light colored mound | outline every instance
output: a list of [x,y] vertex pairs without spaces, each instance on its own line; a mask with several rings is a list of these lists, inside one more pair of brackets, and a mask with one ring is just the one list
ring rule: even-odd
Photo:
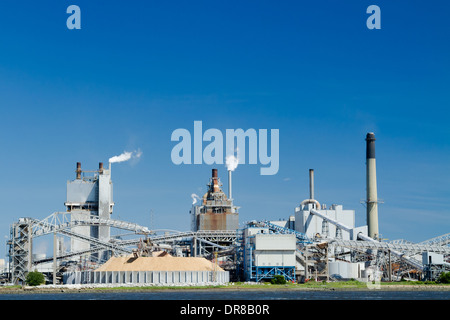
[[133,256],[119,257],[111,257],[106,263],[99,267],[96,271],[223,271],[223,269],[204,258],[198,257],[175,257],[168,255],[163,256],[143,257],[134,258]]

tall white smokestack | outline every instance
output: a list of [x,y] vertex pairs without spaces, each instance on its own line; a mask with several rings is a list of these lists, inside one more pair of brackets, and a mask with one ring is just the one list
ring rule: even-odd
[[228,199],[232,200],[232,171],[230,170],[228,170]]
[[[310,199],[314,199],[314,169],[310,169],[309,172],[310,181],[309,179],[310,186]],[[320,209],[319,207],[318,209]]]
[[226,157],[226,165],[228,172],[228,199],[232,199],[232,171],[234,171],[237,167],[239,162],[238,158],[233,155],[230,155]]
[[377,187],[376,170],[375,147],[375,134],[371,132],[366,135],[366,184],[367,198],[366,202],[367,206],[367,216],[368,234],[370,238],[376,239],[379,237],[378,218],[378,208]]

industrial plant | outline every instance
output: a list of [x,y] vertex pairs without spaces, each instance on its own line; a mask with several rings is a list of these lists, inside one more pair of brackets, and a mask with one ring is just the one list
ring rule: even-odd
[[[191,226],[189,231],[153,230],[135,223],[114,219],[113,187],[110,162],[108,169],[101,162],[96,170],[83,170],[80,162],[76,164],[75,178],[67,183],[66,211],[53,213],[43,219],[22,217],[10,225],[10,237],[7,241],[9,261],[1,281],[9,283],[23,283],[28,272],[38,270],[46,275],[47,284],[171,284],[224,283],[235,281],[267,281],[279,275],[292,282],[301,282],[311,279],[331,281],[357,279],[362,281],[434,280],[443,272],[450,270],[450,233],[419,243],[412,243],[404,240],[388,241],[381,240],[378,222],[378,208],[375,148],[375,134],[369,132],[366,136],[366,225],[355,226],[355,210],[335,204],[328,207],[315,198],[314,169],[309,169],[309,197],[292,206],[292,213],[283,220],[272,221],[262,218],[240,224],[238,207],[232,194],[232,170],[228,170],[228,193],[224,192],[218,170],[213,168],[204,195],[194,202],[189,211]],[[53,256],[34,254],[33,243],[43,236],[53,237]]]

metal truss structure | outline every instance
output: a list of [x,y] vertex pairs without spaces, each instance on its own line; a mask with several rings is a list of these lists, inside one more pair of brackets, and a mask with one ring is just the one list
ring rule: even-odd
[[248,279],[253,280],[257,282],[264,280],[270,279],[277,275],[283,275],[287,282],[288,281],[295,281],[295,267],[290,267],[290,268],[274,266],[262,267],[258,267],[254,266]]
[[[209,258],[218,257],[222,258],[222,265],[229,270],[234,270],[240,266],[239,261],[243,259],[242,244],[239,239],[243,236],[237,230],[199,231],[150,230],[146,227],[137,224],[119,220],[109,219],[103,219],[97,216],[85,216],[81,219],[74,219],[69,212],[56,212],[41,220],[30,218],[21,218],[10,227],[10,238],[7,243],[9,247],[11,281],[15,283],[25,280],[26,275],[32,268],[41,263],[54,261],[66,260],[75,257],[88,256],[92,254],[106,251],[114,255],[132,254],[143,238],[155,248],[171,249],[173,253],[180,248],[181,255],[200,256]],[[413,258],[423,252],[431,252],[442,254],[447,262],[450,255],[450,233],[418,243],[401,240],[386,242],[375,241],[370,239],[348,240],[333,238],[310,239],[305,235],[290,229],[281,227],[264,220],[250,223],[269,228],[273,233],[295,234],[297,238],[297,261],[306,267],[306,273],[315,272],[322,275],[327,273],[327,258],[334,252],[334,258],[355,262],[360,261],[368,261],[386,271],[393,263],[404,272],[409,272],[413,270],[423,271],[422,263]],[[90,249],[81,251],[61,253],[55,257],[32,261],[32,243],[34,238],[49,234],[57,234],[81,240],[90,244]],[[126,231],[139,238],[126,240],[119,237],[113,237],[107,242],[74,232],[73,228],[78,226],[106,226]],[[269,274],[274,270],[262,270],[260,275]],[[450,268],[450,264],[445,262],[443,268]]]
[[424,245],[433,245],[446,246],[450,245],[450,233],[449,233],[439,236],[433,238],[419,243],[419,244]]
[[[328,268],[326,261],[330,256],[340,260],[355,262],[367,262],[383,271],[386,278],[392,278],[392,264],[396,267],[396,273],[399,277],[405,274],[421,272],[427,271],[427,267],[423,266],[421,262],[414,257],[420,255],[424,252],[431,252],[442,254],[447,260],[450,255],[450,233],[440,236],[418,243],[414,243],[404,240],[398,240],[390,242],[380,242],[361,235],[358,240],[345,240],[338,238],[323,238],[309,239],[304,235],[300,233],[297,236],[298,244],[296,255],[297,260],[305,269],[305,275],[314,273],[320,276],[326,275]],[[267,221],[258,221],[251,224],[268,227],[272,232],[279,233],[298,233],[298,232],[275,225]],[[344,225],[328,218],[328,222],[334,223],[341,228],[351,230]],[[446,262],[443,266],[444,269],[450,269],[450,264]]]
[[263,227],[267,227],[272,231],[277,233],[288,234],[293,234],[295,235],[297,239],[297,243],[301,245],[309,244],[313,243],[313,240],[308,238],[305,234],[294,230],[279,226],[275,224],[269,222],[269,221],[264,220],[256,223],[258,225]]
[[[85,216],[83,220],[72,219],[70,213],[64,212],[56,212],[41,220],[30,218],[20,218],[18,222],[13,224],[10,229],[10,238],[7,243],[9,246],[10,268],[11,281],[14,283],[25,280],[26,274],[36,265],[54,260],[61,260],[76,256],[88,255],[102,251],[111,251],[113,255],[122,254],[129,254],[133,251],[125,246],[112,242],[107,242],[91,237],[77,233],[72,231],[72,228],[78,226],[97,226],[101,225],[108,226],[133,232],[134,234],[147,235],[152,234],[148,228],[140,226],[134,223],[110,219],[102,219],[97,216]],[[32,261],[32,242],[34,238],[49,234],[58,234],[81,240],[91,244],[90,250],[66,253],[49,259],[44,259]]]
[[[16,283],[25,280],[26,274],[36,265],[57,260],[64,260],[75,257],[88,256],[94,253],[109,251],[113,255],[132,254],[136,247],[142,240],[142,235],[156,248],[174,248],[180,246],[189,246],[191,256],[206,256],[210,257],[215,253],[224,256],[234,254],[234,245],[236,241],[236,231],[228,231],[224,230],[214,231],[181,232],[172,230],[150,230],[146,227],[137,224],[119,220],[109,219],[103,219],[97,216],[85,216],[81,219],[74,219],[69,212],[56,212],[41,220],[30,218],[20,218],[18,222],[13,224],[10,229],[10,238],[7,243],[9,246],[10,268],[11,282]],[[35,238],[49,234],[57,234],[81,240],[90,244],[89,250],[66,252],[58,256],[32,261],[32,243]],[[130,235],[141,236],[136,239],[123,240],[118,237],[107,242],[75,232],[71,229],[78,226],[105,226],[128,231]],[[157,235],[158,231],[165,234]]]
[[446,255],[450,255],[450,247],[446,246],[435,245],[431,245],[408,243],[397,243],[377,242],[354,240],[331,239],[327,241],[332,245],[339,246],[351,249],[362,250],[384,250],[382,251],[393,250],[399,251],[413,255],[418,254],[426,251],[433,252]]
[[21,218],[18,223],[13,224],[10,229],[10,239],[7,243],[9,246],[10,266],[11,270],[11,276],[14,283],[18,279],[24,280],[27,272],[31,269],[32,256],[31,255],[31,245],[32,243],[31,228],[29,220],[26,218]]

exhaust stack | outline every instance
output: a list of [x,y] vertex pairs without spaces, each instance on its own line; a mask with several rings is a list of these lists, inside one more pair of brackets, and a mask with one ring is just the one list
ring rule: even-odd
[[232,171],[230,170],[228,170],[228,199],[232,200]]
[[[314,199],[314,169],[309,169],[309,183],[310,191],[310,195],[309,199],[315,200]],[[318,209],[320,209],[319,207]]]
[[218,170],[216,169],[212,169],[212,180],[213,192],[219,192],[220,190],[218,179]]
[[378,204],[377,191],[376,170],[375,147],[375,134],[371,132],[367,134],[366,139],[366,184],[367,198],[366,202],[367,210],[367,216],[368,234],[372,239],[376,239],[379,237],[378,218]]
[[81,163],[79,162],[77,162],[76,177],[77,180],[80,180],[81,178],[81,171],[82,173],[81,167]]

